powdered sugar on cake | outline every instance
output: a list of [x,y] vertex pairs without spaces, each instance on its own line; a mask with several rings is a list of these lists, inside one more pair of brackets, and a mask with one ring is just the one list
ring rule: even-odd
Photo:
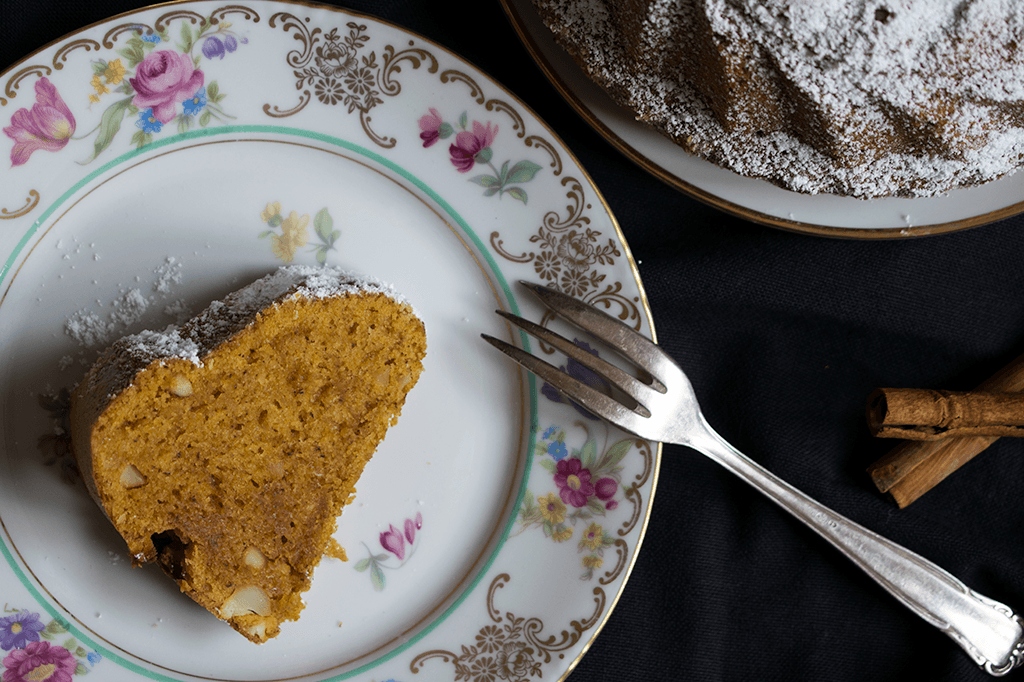
[[[1024,0],[934,0],[927,2],[860,0],[665,0],[618,2],[611,0],[533,0],[559,42],[612,97],[689,150],[741,174],[764,179],[801,192],[858,196],[930,196],[986,182],[1017,170],[1024,158]],[[770,71],[771,84],[799,99],[819,123],[813,134],[827,141],[810,145],[783,127],[765,132],[744,124],[742,107],[725,126],[696,87],[673,47],[687,41],[708,40],[699,27],[708,28],[722,54],[744,47],[742,59],[751,61],[751,81]],[[884,140],[899,136],[927,152],[872,152],[850,146],[849,140]]]
[[317,299],[360,294],[383,294],[399,303],[408,303],[392,286],[374,278],[355,274],[333,267],[317,267],[294,265],[283,267],[211,304],[201,313],[180,326],[172,325],[160,331],[144,331],[121,338],[102,353],[97,363],[104,371],[87,375],[86,380],[105,386],[105,393],[112,397],[128,387],[137,373],[151,363],[158,360],[181,359],[200,365],[204,356],[215,347],[250,324],[260,312],[282,301],[298,297]]

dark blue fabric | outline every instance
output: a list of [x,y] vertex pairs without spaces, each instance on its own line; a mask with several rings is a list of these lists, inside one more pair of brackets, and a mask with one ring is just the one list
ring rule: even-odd
[[[867,393],[879,386],[970,388],[1024,350],[1024,218],[945,235],[896,241],[837,240],[771,229],[731,217],[669,188],[627,160],[586,125],[549,85],[514,32],[498,2],[355,1],[348,5],[411,29],[463,56],[504,84],[545,120],[590,173],[620,222],[647,289],[659,341],[688,371],[710,422],[732,443],[785,479],[843,513],[940,563],[981,593],[1024,609],[1024,505],[1021,501],[1024,455],[1021,440],[1002,440],[908,509],[901,510],[874,490],[864,469],[892,446],[867,435],[863,414]],[[715,465],[679,447],[666,447],[647,537],[624,594],[597,640],[569,678],[573,682],[747,681],[956,682],[988,679],[946,635],[909,613],[816,536]],[[127,0],[98,3],[45,0],[0,0],[0,69],[76,28],[144,4]]]

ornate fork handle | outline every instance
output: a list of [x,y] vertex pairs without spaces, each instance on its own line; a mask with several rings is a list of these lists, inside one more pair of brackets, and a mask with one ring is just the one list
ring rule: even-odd
[[996,676],[1005,675],[1024,660],[1024,621],[1007,606],[976,593],[946,571],[916,554],[863,527],[822,505],[753,462],[717,434],[701,415],[701,429],[693,429],[686,445],[699,451],[721,464],[770,498],[818,533],[841,551],[884,588],[921,617],[950,636],[987,672]]

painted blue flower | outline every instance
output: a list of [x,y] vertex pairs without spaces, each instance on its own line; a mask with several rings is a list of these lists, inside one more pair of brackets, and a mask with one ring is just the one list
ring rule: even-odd
[[551,438],[557,431],[558,427],[554,426],[550,426],[545,430],[541,436],[542,440],[547,440]]
[[[606,380],[571,357],[564,366],[559,369],[585,384],[606,394],[610,392],[610,386]],[[600,418],[571,401],[567,401],[556,388],[545,382],[541,388],[541,393],[550,400],[557,403],[563,403],[567,402],[575,408],[581,415],[591,420],[596,420]],[[597,357],[598,351],[590,347],[586,342],[574,339],[574,344]]]
[[96,652],[89,652],[87,655],[87,660],[90,665],[94,666],[102,660],[102,656]]
[[567,449],[563,441],[555,441],[550,443],[547,449],[547,453],[551,455],[557,463],[568,455]]
[[142,40],[147,42],[154,43],[158,43],[161,39],[160,35],[153,33],[155,34],[144,34],[141,36]]
[[24,648],[28,643],[39,641],[39,632],[45,628],[39,618],[39,614],[30,612],[27,610],[23,610],[18,613],[7,617],[0,618],[0,648],[7,650],[18,648]]
[[152,107],[141,112],[135,126],[147,133],[157,133],[161,131],[163,123],[156,119]]
[[206,88],[202,87],[192,96],[182,102],[185,115],[195,115],[205,107],[207,103]]

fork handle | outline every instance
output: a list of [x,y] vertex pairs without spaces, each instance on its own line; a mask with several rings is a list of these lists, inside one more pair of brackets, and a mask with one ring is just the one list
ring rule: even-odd
[[829,541],[884,588],[915,613],[950,636],[988,673],[995,676],[1005,675],[1024,660],[1024,621],[1007,606],[976,593],[959,580],[930,561],[836,513],[780,479],[739,452],[712,429],[702,417],[707,437],[693,439],[687,444],[721,464],[770,498]]

